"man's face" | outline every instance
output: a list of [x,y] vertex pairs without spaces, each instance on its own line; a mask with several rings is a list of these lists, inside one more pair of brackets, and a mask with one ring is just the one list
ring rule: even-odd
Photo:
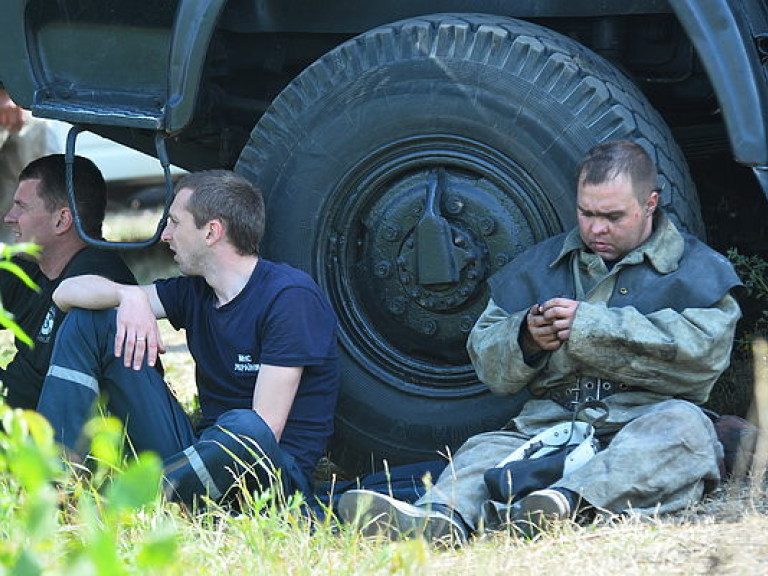
[[202,271],[202,259],[207,245],[205,241],[206,227],[200,229],[196,228],[193,216],[186,208],[187,202],[192,193],[189,189],[183,188],[176,195],[170,208],[168,220],[161,237],[169,246],[174,253],[174,259],[182,273],[186,275],[200,275]]
[[14,234],[16,242],[35,242],[44,249],[57,239],[57,226],[60,222],[61,214],[61,208],[51,212],[46,208],[44,200],[38,193],[39,179],[28,179],[20,182],[14,195],[13,205],[4,218],[5,224],[9,226]]
[[658,193],[654,191],[649,194],[647,200],[641,204],[634,192],[630,179],[624,175],[619,175],[615,178],[602,184],[584,184],[580,180],[577,197],[577,213],[579,230],[582,239],[588,247],[606,261],[618,260],[644,242],[652,233],[652,216],[658,202]]

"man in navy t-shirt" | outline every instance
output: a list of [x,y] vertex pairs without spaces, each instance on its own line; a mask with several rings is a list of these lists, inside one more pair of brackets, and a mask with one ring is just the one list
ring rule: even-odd
[[[162,239],[168,243],[183,276],[144,286],[126,286],[89,275],[64,281],[54,294],[55,303],[69,312],[54,353],[38,409],[53,425],[57,440],[72,454],[84,454],[82,428],[98,395],[105,391],[110,411],[125,422],[130,442],[136,451],[153,450],[164,459],[167,495],[189,504],[202,494],[219,501],[230,501],[237,493],[233,486],[246,486],[248,490],[280,489],[285,494],[310,491],[313,471],[330,435],[339,384],[336,343],[336,318],[326,298],[309,275],[288,266],[259,258],[259,244],[264,228],[264,208],[260,193],[246,180],[228,171],[211,171],[187,175],[179,182]],[[188,347],[196,363],[196,378],[203,420],[195,430],[154,366],[164,347],[156,321],[167,318],[176,329],[186,329]]]

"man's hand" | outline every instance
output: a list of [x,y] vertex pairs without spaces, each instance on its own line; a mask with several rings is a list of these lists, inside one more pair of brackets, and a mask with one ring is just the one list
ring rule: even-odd
[[569,339],[576,312],[580,302],[565,298],[555,298],[545,302],[541,307],[543,317],[549,323],[557,338],[561,342],[565,341]]
[[526,325],[527,329],[523,336],[523,351],[526,356],[530,356],[540,351],[553,351],[558,349],[564,341],[569,339],[572,326],[579,303],[578,301],[565,298],[554,298],[542,303],[533,305],[526,316]]
[[137,286],[120,284],[96,275],[84,275],[64,279],[54,292],[52,297],[57,306],[64,312],[76,307],[94,310],[100,310],[117,307],[116,332],[114,350],[115,357],[124,357],[124,365],[139,371],[145,357],[150,367],[155,365],[158,354],[164,353],[165,349],[156,320],[167,317],[154,285]]
[[133,289],[125,291],[118,308],[114,353],[116,357],[123,357],[125,367],[131,367],[135,370],[140,370],[145,357],[149,366],[155,366],[158,355],[164,353],[165,349],[155,315],[146,294],[138,287],[132,287]]
[[0,127],[6,128],[12,132],[16,132],[20,131],[24,124],[23,109],[15,103],[4,89],[0,89]]

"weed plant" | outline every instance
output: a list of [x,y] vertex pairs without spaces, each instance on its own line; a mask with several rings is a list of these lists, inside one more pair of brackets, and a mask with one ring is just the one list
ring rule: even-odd
[[0,402],[0,561],[0,573],[27,576],[47,574],[78,575],[177,574],[227,575],[244,574],[422,574],[433,553],[424,541],[392,542],[364,540],[359,533],[339,524],[329,509],[309,508],[302,494],[284,498],[269,490],[253,493],[239,491],[239,508],[222,507],[204,499],[195,511],[165,500],[161,492],[162,466],[158,457],[149,453],[126,457],[122,449],[124,436],[120,423],[112,417],[97,416],[88,425],[93,450],[85,465],[64,462],[48,422],[35,412],[15,410]]
[[739,343],[743,345],[745,340],[755,336],[768,336],[768,261],[757,255],[745,256],[735,248],[729,250],[727,254],[734,266],[746,289],[747,298],[742,298],[742,304],[745,308],[745,321],[742,322],[741,339]]
[[734,248],[726,253],[746,289],[737,294],[743,316],[738,326],[729,368],[723,374],[715,386],[707,406],[719,413],[732,414],[747,417],[753,403],[754,377],[753,370],[752,343],[755,339],[768,336],[768,261],[757,255],[746,256]]

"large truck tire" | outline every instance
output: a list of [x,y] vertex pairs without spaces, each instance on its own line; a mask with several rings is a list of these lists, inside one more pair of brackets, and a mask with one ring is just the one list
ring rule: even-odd
[[[645,146],[659,165],[663,207],[681,226],[702,237],[703,227],[697,197],[683,158],[664,122],[625,75],[578,43],[538,25],[490,15],[447,15],[411,19],[374,29],[344,43],[306,69],[275,100],[255,128],[235,168],[263,189],[267,208],[267,231],[263,246],[264,257],[288,262],[311,273],[329,296],[339,316],[343,379],[330,458],[349,472],[364,472],[390,465],[435,458],[438,453],[449,454],[472,434],[500,427],[519,411],[526,396],[494,397],[476,378],[465,349],[467,335],[489,299],[484,280],[529,246],[575,224],[575,167],[582,156],[593,144],[612,139],[632,139]],[[447,257],[451,281],[430,278],[424,262],[429,254]],[[430,253],[427,243],[439,244],[448,238],[447,244]],[[431,189],[435,210],[425,211]]]

